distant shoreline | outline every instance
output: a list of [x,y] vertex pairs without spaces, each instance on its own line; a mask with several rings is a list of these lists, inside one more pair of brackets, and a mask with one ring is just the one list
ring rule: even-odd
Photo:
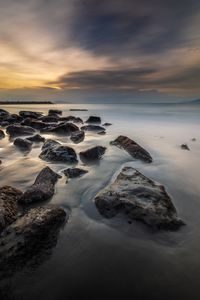
[[32,104],[54,104],[53,102],[49,101],[36,101],[38,102],[34,101],[0,101],[0,105],[14,105],[12,104],[16,105],[15,104],[19,105]]

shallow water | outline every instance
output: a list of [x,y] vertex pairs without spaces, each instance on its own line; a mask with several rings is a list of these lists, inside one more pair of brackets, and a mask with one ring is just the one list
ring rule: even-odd
[[[49,201],[71,209],[70,219],[61,232],[56,245],[47,253],[40,253],[38,257],[32,260],[30,264],[22,266],[9,278],[5,278],[1,284],[2,294],[5,299],[65,299],[70,298],[75,299],[77,295],[103,299],[120,296],[127,297],[128,295],[137,299],[176,299],[180,297],[184,299],[198,299],[200,268],[200,186],[199,182],[200,174],[200,105],[119,105],[63,104],[50,106],[63,110],[63,116],[72,115],[79,116],[85,120],[90,115],[98,115],[102,117],[102,123],[109,122],[114,125],[107,127],[107,134],[103,136],[93,133],[88,133],[84,142],[74,145],[68,138],[49,135],[43,136],[55,139],[73,147],[77,153],[94,145],[102,145],[107,147],[106,154],[98,164],[86,165],[79,161],[78,165],[88,169],[89,173],[78,179],[70,180],[67,184],[64,176],[57,182],[55,196]],[[99,215],[93,201],[95,194],[108,183],[114,174],[125,163],[130,164],[147,176],[163,184],[171,196],[181,218],[185,221],[186,225],[176,232],[154,232],[139,222],[128,223],[126,219],[116,218],[108,220]],[[44,162],[38,158],[41,145],[37,145],[28,153],[24,154],[16,149],[8,138],[0,140],[0,158],[3,163],[0,167],[0,173],[1,185],[10,185],[25,190],[27,186],[31,185],[39,171],[47,164],[55,171],[60,172],[69,165],[60,163],[54,164]],[[109,142],[121,134],[125,134],[136,141],[151,153],[153,160],[153,164],[145,164],[134,160],[125,152],[113,146],[109,146]],[[1,106],[11,112],[17,112],[23,109],[46,112],[50,107],[46,105]],[[87,108],[89,111],[70,112],[69,108]],[[190,151],[179,149],[182,143],[188,143]],[[195,142],[190,139],[196,138]]]

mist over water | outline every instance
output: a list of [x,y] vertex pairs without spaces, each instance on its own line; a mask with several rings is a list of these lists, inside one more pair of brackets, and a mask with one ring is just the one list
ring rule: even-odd
[[[72,115],[81,117],[84,121],[91,115],[96,115],[102,117],[102,123],[109,122],[113,124],[106,129],[107,134],[103,136],[93,133],[86,133],[85,141],[77,145],[73,144],[68,137],[48,135],[42,136],[55,139],[74,148],[77,153],[96,145],[102,145],[108,147],[105,155],[98,164],[84,165],[80,160],[76,166],[86,168],[89,172],[81,178],[71,180],[66,184],[65,175],[56,184],[56,192],[50,202],[71,209],[70,219],[59,235],[57,243],[46,258],[39,263],[34,258],[30,266],[23,266],[9,278],[5,278],[0,286],[8,299],[65,299],[69,298],[74,299],[77,295],[91,297],[95,299],[103,299],[120,296],[125,298],[129,296],[136,299],[189,299],[198,299],[200,268],[200,187],[199,183],[200,173],[200,105],[176,104],[165,105],[161,104],[150,105],[142,104],[55,104],[50,108],[63,109],[63,116]],[[126,163],[130,164],[145,175],[163,184],[170,195],[179,215],[187,225],[176,232],[153,231],[139,222],[128,223],[125,218],[118,217],[111,219],[103,219],[96,209],[93,199],[97,192],[105,186],[122,165]],[[45,165],[49,165],[52,169],[59,173],[70,165],[63,163],[47,163],[39,159],[41,145],[34,145],[32,150],[25,154],[16,149],[7,137],[0,141],[0,158],[3,163],[0,167],[0,174],[1,186],[8,185],[24,190],[33,183],[37,174]],[[145,164],[138,161],[134,161],[130,155],[114,146],[108,145],[111,141],[121,134],[133,139],[151,153],[153,160],[153,164]],[[21,110],[32,110],[47,113],[50,106],[44,105],[27,105],[19,106],[10,105],[1,107],[13,113],[17,113]],[[184,151],[179,146],[183,143],[187,143],[191,151]],[[70,112],[70,108],[85,108],[89,111]],[[196,137],[196,141],[191,140]]]

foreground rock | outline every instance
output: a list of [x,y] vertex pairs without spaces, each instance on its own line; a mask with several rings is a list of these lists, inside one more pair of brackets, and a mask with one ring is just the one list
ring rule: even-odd
[[29,118],[36,119],[40,117],[42,117],[43,114],[40,112],[26,111],[20,111],[19,113],[19,117],[20,116],[24,118]]
[[83,131],[77,131],[72,133],[70,138],[73,142],[77,144],[78,143],[82,142],[84,140],[85,136],[85,132]]
[[80,152],[80,156],[81,160],[92,161],[94,161],[100,159],[102,157],[106,150],[106,147],[98,146],[91,148],[85,151]]
[[28,140],[32,142],[38,143],[43,142],[45,142],[45,138],[38,134],[35,135],[27,138],[27,140]]
[[182,144],[181,147],[181,149],[186,150],[188,150],[189,152],[190,149],[187,144]]
[[101,118],[96,116],[91,116],[87,119],[86,123],[101,123]]
[[22,196],[22,192],[10,186],[2,186],[4,187],[0,187],[0,234],[4,228],[5,229],[9,224],[10,224],[16,220],[18,211],[18,207],[17,203],[21,197]]
[[150,154],[143,148],[134,141],[125,136],[120,136],[114,141],[110,142],[111,145],[114,145],[120,148],[122,148],[130,154],[133,158],[138,159],[139,159],[145,162],[150,163],[152,162],[152,158]]
[[14,145],[20,149],[20,150],[29,151],[31,148],[33,143],[29,140],[28,139],[16,138],[14,141]]
[[55,162],[59,161],[66,162],[77,162],[77,157],[76,153],[73,148],[66,146],[63,145],[56,141],[52,140],[46,140],[42,148],[42,151],[39,157],[44,160],[49,161]]
[[5,138],[5,134],[3,130],[0,129],[0,139],[1,139]]
[[72,123],[61,123],[57,125],[50,125],[42,129],[41,132],[52,133],[58,134],[61,135],[71,135],[71,133],[78,131],[79,131],[79,127]]
[[38,175],[33,185],[29,187],[23,195],[20,200],[20,203],[27,204],[43,201],[50,199],[53,196],[55,184],[57,181],[61,176],[56,173],[49,168],[50,167],[45,167]]
[[13,137],[27,135],[31,135],[37,132],[36,131],[36,130],[31,127],[27,126],[23,126],[18,124],[14,125],[10,125],[6,128],[6,132],[13,138]]
[[46,205],[48,206],[39,207],[30,209],[26,214],[19,218],[6,229],[3,233],[3,235],[0,241],[0,279],[5,279],[5,277],[9,277],[17,271],[23,269],[26,265],[31,266],[40,264],[48,258],[52,251],[52,248],[56,246],[58,237],[60,230],[69,217],[69,212],[55,205]]
[[139,220],[152,227],[158,228],[175,230],[184,224],[177,216],[176,210],[169,196],[166,192],[164,186],[156,183],[143,175],[135,169],[131,167],[124,167],[117,177],[114,182],[110,184],[107,188],[100,192],[95,198],[95,203],[100,213],[107,218],[112,218],[118,214],[122,214],[131,219]]
[[82,125],[81,130],[87,131],[91,131],[100,132],[105,131],[105,128],[101,126],[95,125],[85,125],[87,126],[83,126]]
[[74,178],[82,176],[86,174],[87,172],[88,174],[88,171],[83,169],[77,168],[68,168],[63,171],[63,172],[65,175],[66,176],[69,178]]

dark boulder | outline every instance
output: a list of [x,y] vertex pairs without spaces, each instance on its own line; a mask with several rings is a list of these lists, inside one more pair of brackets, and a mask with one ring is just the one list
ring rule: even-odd
[[56,115],[62,115],[62,111],[60,110],[54,109],[50,109],[48,113],[49,116]]
[[43,114],[40,112],[26,111],[21,111],[20,110],[19,115],[24,118],[29,118],[36,119],[42,117]]
[[95,146],[95,147],[89,149],[85,151],[80,152],[80,156],[81,160],[86,160],[91,161],[100,159],[102,157],[106,150],[106,147],[99,146]]
[[4,228],[5,229],[9,224],[10,224],[16,220],[18,211],[18,207],[17,203],[21,197],[22,196],[22,192],[21,191],[10,186],[2,186],[4,187],[0,187],[0,234]]
[[36,132],[34,128],[28,126],[24,126],[17,124],[15,125],[9,125],[6,129],[6,131],[10,136],[11,137],[21,136],[34,134]]
[[95,204],[101,214],[107,218],[111,218],[119,214],[125,215],[129,220],[133,220],[133,219],[141,221],[150,226],[155,228],[176,230],[184,223],[178,218],[176,209],[171,200],[164,187],[148,178],[143,175],[135,169],[131,167],[124,167],[115,180],[95,197]]
[[20,203],[27,204],[43,201],[50,199],[53,196],[54,192],[54,188],[55,184],[57,181],[61,176],[56,173],[48,167],[43,168],[36,178],[34,184],[27,189],[24,193],[20,200]]
[[101,123],[101,118],[97,116],[91,116],[87,119],[86,123]]
[[85,136],[85,132],[83,131],[77,131],[72,133],[70,138],[73,142],[77,144],[78,143],[82,142],[84,140]]
[[28,139],[16,138],[14,141],[14,145],[20,149],[21,150],[28,151],[30,150],[32,146],[32,142],[29,140]]
[[85,125],[87,126],[83,126],[82,125],[81,130],[88,131],[93,131],[98,132],[105,131],[105,128],[101,126],[95,125]]
[[62,123],[57,125],[50,125],[42,129],[41,132],[52,133],[54,133],[60,135],[70,135],[72,132],[79,131],[79,126],[78,128],[75,124],[71,123]]
[[3,130],[0,129],[0,139],[1,139],[5,138],[5,134]]
[[43,122],[39,120],[28,118],[27,118],[21,122],[21,125],[23,125],[31,127],[37,130],[40,130],[46,127],[48,125]]
[[190,149],[187,144],[182,144],[181,147],[181,149],[186,150],[188,150],[189,152]]
[[70,162],[72,163],[77,162],[77,157],[76,153],[73,148],[66,146],[63,145],[56,141],[52,140],[46,140],[42,148],[42,151],[39,157],[44,160],[54,162],[62,161],[63,162]]
[[9,114],[9,112],[3,109],[0,109],[0,117],[8,116]]
[[38,143],[43,142],[45,142],[45,138],[38,134],[35,135],[27,138],[27,140],[28,140],[32,142]]
[[63,171],[63,172],[65,175],[66,176],[69,178],[74,178],[82,176],[87,173],[88,173],[88,171],[83,169],[77,168],[68,168],[64,170]]
[[152,158],[150,154],[147,151],[134,141],[125,136],[120,136],[114,141],[110,142],[111,145],[114,145],[120,148],[122,148],[130,154],[133,158],[138,159],[139,159],[145,162],[150,163],[152,162]]
[[58,123],[59,119],[60,118],[56,115],[52,115],[54,116],[42,116],[42,117],[37,120],[39,120],[45,123]]

